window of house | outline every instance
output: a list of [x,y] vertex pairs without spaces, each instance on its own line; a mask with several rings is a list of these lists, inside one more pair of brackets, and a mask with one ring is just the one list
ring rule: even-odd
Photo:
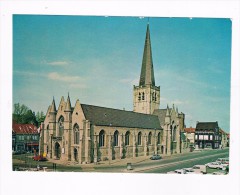
[[119,134],[117,130],[114,132],[114,139],[113,146],[118,146],[118,136]]
[[101,130],[99,134],[99,147],[103,147],[105,143],[105,134],[104,130]]
[[129,141],[130,133],[128,130],[125,135],[125,145],[128,146],[129,145]]
[[80,125],[76,124],[74,126],[74,144],[79,144],[79,126]]
[[138,143],[137,141],[138,145],[142,145],[141,144],[142,135],[140,131],[138,134]]

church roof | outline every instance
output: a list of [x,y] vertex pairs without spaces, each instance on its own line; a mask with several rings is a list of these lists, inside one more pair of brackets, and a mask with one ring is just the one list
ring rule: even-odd
[[[158,116],[160,123],[160,124],[163,128],[165,122],[165,118],[167,113],[167,109],[160,109],[155,109],[153,113],[153,115],[154,115]],[[172,109],[170,108],[168,108],[169,111],[171,112]]]
[[162,129],[161,127],[157,116],[153,115],[138,113],[130,111],[108,108],[96,106],[91,105],[81,104],[82,109],[84,113],[86,119],[90,121],[92,124],[102,126],[124,127],[134,128],[155,129]]
[[150,33],[149,29],[149,25],[148,23],[147,28],[145,42],[143,57],[142,62],[141,74],[140,77],[139,86],[143,86],[147,84],[151,84],[151,85],[155,86],[155,82],[153,66],[152,53],[151,48]]

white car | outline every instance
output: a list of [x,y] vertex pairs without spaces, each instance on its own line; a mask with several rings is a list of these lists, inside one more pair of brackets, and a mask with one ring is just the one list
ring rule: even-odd
[[222,169],[225,167],[219,162],[211,162],[206,164],[205,163],[206,167],[216,169]]
[[200,174],[206,173],[206,165],[194,165],[192,168],[195,173]]
[[186,171],[186,174],[195,174],[194,169],[192,168],[184,168],[182,169]]
[[220,171],[216,171],[218,172],[213,172],[212,175],[226,175],[226,172]]
[[174,171],[167,172],[167,174],[186,174],[186,171],[183,169],[178,169]]

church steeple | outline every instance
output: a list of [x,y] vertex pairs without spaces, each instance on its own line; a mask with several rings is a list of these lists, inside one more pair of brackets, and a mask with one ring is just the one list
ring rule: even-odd
[[51,113],[55,113],[56,111],[55,100],[53,96],[53,99],[52,104],[50,110]]
[[71,104],[70,100],[69,93],[68,94],[66,105],[65,111],[71,111]]
[[147,27],[145,42],[144,49],[142,63],[141,73],[140,77],[139,86],[144,86],[149,84],[155,86],[155,80],[154,75],[153,62],[152,57],[151,44],[150,35],[149,24],[148,22]]
[[159,86],[155,86],[155,80],[154,75],[153,64],[151,46],[150,35],[149,24],[147,24],[147,28],[143,54],[142,65],[139,83],[139,86],[134,86],[133,93],[133,111],[136,112],[148,114],[153,114],[154,110],[159,109],[160,103],[160,88]]

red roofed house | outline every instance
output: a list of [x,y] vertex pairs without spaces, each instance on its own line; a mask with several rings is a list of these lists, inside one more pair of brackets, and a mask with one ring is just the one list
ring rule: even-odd
[[195,128],[191,127],[189,128],[184,128],[184,133],[186,137],[189,141],[190,144],[194,144],[195,142]]
[[33,151],[33,149],[36,149],[37,152],[39,148],[39,133],[36,126],[35,126],[31,124],[18,124],[13,122],[12,127],[12,150],[17,151]]

